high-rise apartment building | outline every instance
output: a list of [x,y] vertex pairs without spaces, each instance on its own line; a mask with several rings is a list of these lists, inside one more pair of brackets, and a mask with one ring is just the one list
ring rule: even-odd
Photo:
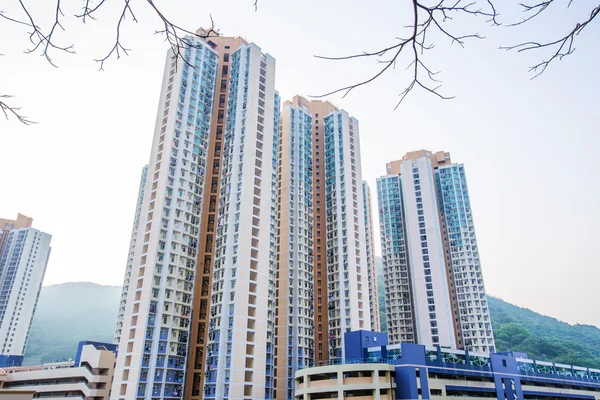
[[167,57],[150,161],[142,176],[115,339],[119,347],[111,398],[116,400],[151,399],[292,399],[295,370],[315,363],[341,358],[343,334],[350,330],[371,328],[369,271],[357,120],[327,102],[306,100],[297,96],[282,107],[275,86],[275,59],[241,38],[212,37],[204,39],[193,38],[184,54],[186,62]]
[[494,340],[479,254],[467,185],[464,164],[452,164],[438,168],[436,175],[441,218],[447,259],[447,266],[450,279],[450,286],[454,288],[452,299],[456,328],[459,333],[458,338],[459,347],[474,351],[491,352],[495,350]]
[[206,358],[208,354],[209,332],[209,321],[212,316],[210,311],[211,297],[213,285],[213,267],[215,259],[216,228],[220,217],[219,210],[219,204],[221,184],[221,168],[223,164],[226,112],[229,100],[231,53],[247,42],[237,37],[217,37],[208,39],[212,49],[217,52],[219,71],[217,78],[217,90],[211,118],[212,120],[208,142],[207,171],[205,195],[206,199],[203,203],[198,250],[197,262],[191,318],[191,333],[188,352],[190,358],[187,368],[185,384],[185,398],[197,400],[203,398],[204,394],[203,389],[206,376],[209,370]]
[[341,359],[343,332],[371,325],[369,271],[365,217],[360,161],[358,122],[346,113],[327,102],[307,100],[297,95],[291,100],[284,103],[282,113],[279,179],[279,218],[278,241],[275,376],[276,399],[293,399],[294,375],[297,370],[308,365]]
[[192,45],[183,50],[186,62],[173,57],[171,50],[167,55],[151,153],[147,174],[131,267],[126,269],[126,279],[132,279],[127,291],[121,331],[111,398],[120,399],[182,398],[185,369],[188,362],[188,341],[190,330],[192,300],[196,273],[199,230],[207,172],[208,145],[217,79],[218,55],[205,40],[189,39]]
[[479,258],[463,164],[452,164],[449,153],[422,150],[406,154],[402,159],[387,164],[387,175],[377,180],[382,251],[386,290],[386,310],[390,343],[410,342],[464,349],[475,352],[491,352],[495,350],[493,335]]
[[254,44],[241,44],[231,55],[226,125],[221,176],[214,266],[210,312],[206,377],[204,383],[204,399],[273,398],[274,337],[275,333],[275,291],[277,215],[277,179],[279,120],[279,98],[275,88],[275,60]]
[[279,177],[280,193],[279,198],[277,284],[277,302],[276,319],[277,323],[276,366],[277,383],[276,390],[276,398],[287,399],[293,398],[293,380],[295,371],[312,363],[314,359],[314,247],[313,166],[313,116],[297,96],[294,102],[286,101],[283,106],[281,117],[281,136]]
[[369,302],[371,313],[371,330],[378,332],[381,330],[380,325],[379,298],[375,260],[374,239],[373,223],[371,190],[367,182],[363,180],[362,184],[363,200],[363,209],[365,225],[366,262],[367,261],[369,288]]
[[[329,339],[328,276],[326,258],[327,246],[326,203],[325,178],[324,135],[323,122],[325,117],[338,109],[331,102],[315,100],[310,101],[299,96],[295,96],[292,100],[292,104],[307,111],[312,116],[312,160],[313,172],[312,176],[313,212],[313,304],[314,308],[313,319],[313,336],[314,340],[313,359],[307,361],[326,362],[329,358]],[[288,361],[278,358],[278,367],[282,368]],[[278,370],[277,383],[278,388],[282,387],[281,376]],[[287,388],[290,384],[289,379],[283,386]],[[281,132],[289,128],[284,124]],[[285,374],[289,377],[289,369]],[[283,247],[279,251],[285,251]],[[283,246],[286,242],[281,242]]]
[[326,257],[328,290],[329,360],[338,360],[344,358],[343,336],[345,332],[362,329],[370,329],[370,316],[368,270],[366,255],[365,232],[362,193],[362,176],[360,160],[360,147],[358,121],[343,110],[331,112],[323,118],[323,157],[325,161],[324,180],[325,187],[326,229]]
[[190,38],[184,53],[185,62],[168,52],[151,155],[141,200],[140,218],[135,221],[131,268],[127,265],[125,281],[130,283],[125,293],[124,311],[118,326],[119,349],[111,398],[117,399],[142,399],[184,398],[201,399],[272,398],[273,387],[277,206],[277,160],[279,148],[279,98],[274,88],[275,60],[255,45],[238,38],[211,37],[206,39]]
[[399,176],[395,175],[388,175],[377,180],[381,247],[384,277],[386,318],[389,342],[393,344],[404,342],[416,343],[412,295],[407,252],[406,238],[402,205],[402,195]]
[[29,336],[31,323],[34,316],[46,269],[51,250],[50,244],[51,235],[32,228],[32,219],[19,214],[17,220],[0,219],[0,343],[2,347],[0,355],[0,366],[12,366],[21,364]]

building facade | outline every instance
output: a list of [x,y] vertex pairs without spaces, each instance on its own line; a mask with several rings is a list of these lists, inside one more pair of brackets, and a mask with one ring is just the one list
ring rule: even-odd
[[404,342],[464,349],[480,352],[493,352],[495,347],[477,247],[464,169],[461,164],[452,164],[449,153],[422,150],[406,154],[402,159],[387,164],[387,175],[377,180],[382,251],[387,294],[386,307],[390,343]]
[[284,102],[282,114],[279,177],[279,210],[276,318],[275,383],[277,399],[293,399],[294,384],[293,379],[295,371],[314,362],[323,362],[340,358],[343,351],[343,333],[352,328],[371,324],[371,304],[367,298],[372,290],[367,247],[365,215],[360,161],[358,122],[344,111],[327,102],[308,100],[296,95],[292,100]]
[[312,116],[307,107],[296,102],[286,101],[283,105],[281,120],[281,136],[279,176],[279,189],[278,251],[276,290],[277,290],[276,313],[278,332],[276,336],[276,374],[277,378],[276,398],[285,399],[293,398],[293,382],[295,371],[314,361],[314,259],[313,255],[314,225],[313,188],[313,129]]
[[457,329],[460,333],[458,339],[459,347],[481,351],[494,351],[494,341],[479,255],[465,173],[464,164],[452,164],[438,168],[436,176],[442,225],[446,245],[447,265],[449,273],[451,287],[454,287],[453,304]]
[[148,172],[148,165],[143,167],[140,182],[132,231],[130,241],[128,256],[122,290],[120,305],[114,339],[114,343],[118,343],[120,342],[127,298],[131,281],[133,264],[138,233],[141,216],[141,212],[143,204],[144,195]]
[[[325,182],[324,129],[324,117],[338,110],[331,102],[315,100],[310,101],[299,96],[295,96],[292,100],[292,104],[305,110],[312,116],[312,158],[313,172],[312,176],[313,238],[313,287],[312,291],[314,308],[313,327],[314,348],[313,352],[314,360],[329,360],[329,338],[328,281],[326,257],[327,247],[327,227],[326,223],[327,213],[325,200],[326,196]],[[285,378],[285,384],[286,390],[290,386],[289,371]],[[277,381],[279,385],[279,375]]]
[[369,301],[371,316],[371,330],[378,332],[381,330],[380,325],[379,298],[377,279],[377,274],[375,262],[374,237],[373,224],[372,205],[371,190],[367,182],[363,180],[362,184],[363,200],[363,209],[365,225],[365,233],[366,255],[368,273],[369,295]]
[[358,121],[342,109],[326,115],[323,121],[323,156],[325,160],[324,177],[325,181],[326,239],[326,251],[328,308],[329,360],[339,360],[344,358],[343,336],[345,332],[361,329],[370,329],[371,316],[370,316],[368,267],[366,261],[365,226],[362,193],[362,177],[360,161],[360,147]]
[[167,55],[155,132],[146,181],[142,180],[125,279],[129,286],[123,292],[123,300],[115,337],[119,345],[112,399],[215,398],[272,398],[274,363],[276,243],[280,99],[274,88],[275,60],[258,47],[239,38],[209,37],[191,39],[184,53],[185,62]]
[[352,329],[369,329],[371,325],[371,294],[374,288],[366,243],[365,204],[363,199],[358,121],[327,102],[309,101],[298,96],[282,106],[275,88],[275,60],[256,45],[239,38],[211,37],[192,39],[184,54],[186,62],[167,57],[151,156],[141,181],[115,341],[120,345],[111,397],[116,400],[153,399],[294,399],[294,372],[318,360],[341,359],[343,352],[343,333]]
[[377,186],[381,245],[384,279],[387,328],[390,342],[395,343],[405,342],[412,343],[416,341],[411,282],[409,272],[404,215],[402,208],[402,194],[399,176],[395,175],[390,175],[377,179]]
[[0,366],[6,366],[21,365],[30,332],[30,328],[36,309],[51,249],[50,244],[52,236],[31,227],[32,219],[20,215],[16,220],[0,220],[2,228],[2,250],[0,254],[0,341],[2,348],[0,355]]
[[15,220],[7,219],[0,218],[0,254],[2,254],[4,247],[5,247],[9,232],[13,229],[23,228],[27,228],[32,227],[33,219],[25,216],[19,213]]
[[[5,368],[0,375],[0,399],[14,399],[13,394],[17,391],[24,391],[33,392],[33,398],[50,398],[58,400],[75,398],[101,400],[109,400],[109,394],[113,377],[115,359],[116,345],[105,343],[84,341],[79,343],[76,359],[72,361],[46,364],[37,366]],[[7,393],[7,397],[2,396]]]
[[347,358],[340,364],[302,369],[296,373],[296,400],[323,399],[327,398],[376,400],[389,399],[403,400],[424,399],[469,398],[482,399],[489,398],[501,400],[510,399],[526,400],[553,399],[575,399],[600,400],[600,370],[596,369],[528,359],[525,353],[480,353],[405,343],[388,346],[386,335],[365,331],[348,333],[345,341]]
[[207,363],[207,372],[204,384],[204,399],[273,398],[274,339],[275,331],[275,294],[277,207],[277,176],[279,123],[279,98],[275,88],[275,60],[254,44],[242,44],[231,56],[229,94],[221,178],[213,279],[213,289],[211,297]]
[[200,221],[204,197],[209,137],[217,77],[217,53],[202,39],[189,39],[194,42],[184,50],[185,61],[174,57],[170,50],[167,55],[151,153],[148,169],[131,268],[127,268],[125,280],[131,279],[125,301],[119,345],[111,398],[118,399],[181,398],[183,394],[183,380],[187,363],[192,300],[196,268]]
[[[213,270],[215,258],[216,229],[219,216],[219,205],[221,182],[221,168],[223,164],[226,114],[229,96],[231,57],[231,53],[246,42],[238,37],[213,37],[207,40],[210,46],[218,55],[217,91],[212,113],[212,121],[208,141],[207,172],[205,194],[206,198],[202,206],[202,217],[200,223],[199,241],[192,310],[191,315],[191,327],[188,352],[191,358],[188,363],[186,374],[185,399],[201,399],[204,394],[203,389],[206,375],[208,370],[206,360],[208,345],[209,324],[211,316],[210,305],[212,292]],[[199,33],[207,35],[207,32],[200,29]]]

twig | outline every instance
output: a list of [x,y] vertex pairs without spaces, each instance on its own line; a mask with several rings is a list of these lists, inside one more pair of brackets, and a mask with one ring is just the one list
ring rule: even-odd
[[[589,18],[584,21],[576,24],[574,28],[564,36],[556,40],[542,43],[530,41],[511,46],[501,46],[500,49],[509,50],[516,50],[519,52],[549,48],[556,46],[556,49],[547,60],[544,60],[530,67],[528,71],[536,73],[531,79],[534,79],[543,74],[550,64],[556,60],[561,60],[575,51],[574,42],[576,37],[587,27],[589,23],[595,19],[600,12],[600,4],[591,10]],[[542,11],[546,9],[553,0],[549,0],[532,6],[525,6],[527,11],[535,11],[535,14],[523,21],[512,25],[518,25],[531,19],[538,15]]]
[[33,29],[31,30],[29,38],[34,47],[25,51],[28,54],[37,51],[40,47],[42,50],[42,54],[52,66],[57,67],[52,60],[49,53],[50,49],[54,49],[70,53],[74,53],[73,45],[65,46],[58,46],[53,41],[53,36],[57,28],[64,30],[59,18],[64,17],[61,8],[61,0],[57,0],[56,5],[54,22],[48,34],[44,34],[38,25],[34,21],[32,16],[22,1],[23,0],[18,0],[29,21],[28,22],[23,23]]
[[164,24],[164,29],[155,31],[155,34],[161,34],[165,36],[165,41],[169,43],[173,52],[173,59],[180,59],[194,69],[194,66],[186,59],[182,53],[182,49],[200,47],[191,40],[191,38],[195,38],[206,39],[210,37],[219,36],[219,32],[216,29],[212,15],[210,15],[211,22],[211,26],[209,30],[201,34],[187,30],[171,22],[157,7],[152,0],[147,0]]
[[37,123],[30,120],[25,116],[20,114],[19,112],[21,108],[8,105],[5,101],[1,99],[9,99],[14,97],[10,95],[0,95],[0,110],[3,112],[6,119],[9,120],[9,115],[11,114],[15,116],[22,124],[29,125]]
[[534,12],[530,15],[519,22],[507,25],[507,26],[512,27],[520,25],[525,23],[529,21],[537,16],[547,8],[550,4],[554,2],[554,0],[547,0],[534,5],[527,5],[523,3],[519,3],[520,6],[523,7],[523,12],[525,13]]
[[85,4],[83,8],[83,13],[79,15],[74,15],[78,18],[81,18],[84,24],[86,22],[86,18],[90,17],[88,18],[95,20],[93,13],[95,13],[105,2],[105,0],[101,0],[95,7],[91,8],[90,7],[90,1],[92,0],[85,0]]
[[[340,88],[321,95],[313,95],[312,97],[319,98],[342,92],[344,97],[356,88],[369,84],[381,76],[387,71],[394,68],[402,54],[410,55],[410,61],[406,68],[412,70],[412,80],[400,94],[400,99],[395,108],[397,108],[414,88],[418,87],[442,99],[450,99],[454,97],[444,96],[438,91],[441,86],[436,76],[439,72],[434,72],[427,66],[422,58],[426,51],[431,50],[434,46],[426,41],[427,33],[432,29],[441,33],[452,42],[464,46],[465,39],[484,39],[477,33],[461,35],[457,35],[451,32],[444,24],[451,20],[453,15],[466,15],[476,17],[480,16],[488,17],[488,22],[498,26],[496,9],[490,0],[485,1],[487,6],[484,10],[478,6],[477,1],[465,2],[461,0],[453,0],[452,4],[447,4],[442,0],[431,6],[425,5],[422,0],[412,0],[412,23],[406,27],[413,31],[408,38],[397,38],[398,43],[372,52],[364,52],[347,56],[335,57],[316,56],[317,58],[336,61],[367,57],[375,57],[382,66],[374,75],[357,83]],[[386,59],[381,59],[389,52],[393,52],[393,57]]]
[[[131,8],[129,4],[131,0],[124,0],[125,5],[122,10],[118,21],[116,27],[116,36],[115,43],[112,48],[106,56],[100,59],[93,60],[100,63],[100,70],[104,70],[104,63],[114,54],[116,54],[117,59],[120,59],[122,51],[126,55],[128,55],[130,50],[124,47],[121,43],[121,25],[126,17],[128,11],[133,19],[133,21],[137,23],[136,17]],[[90,13],[84,14],[86,13],[82,14],[82,18],[85,19],[86,15],[91,17]],[[101,6],[103,2],[98,6],[97,7]]]

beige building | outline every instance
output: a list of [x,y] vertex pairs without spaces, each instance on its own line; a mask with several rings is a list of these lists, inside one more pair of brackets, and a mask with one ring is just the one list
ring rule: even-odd
[[113,376],[116,353],[108,348],[113,345],[87,342],[81,342],[76,361],[46,364],[38,366],[6,368],[0,372],[0,400],[8,399],[13,400],[40,398],[51,398],[55,400],[63,400],[77,398],[88,400],[108,400]]
[[208,141],[207,164],[204,193],[205,197],[202,204],[202,215],[198,242],[197,265],[194,286],[193,303],[191,313],[191,327],[188,354],[189,359],[186,372],[185,398],[194,400],[202,398],[207,366],[206,360],[208,340],[211,298],[214,260],[215,256],[216,230],[218,218],[218,206],[220,198],[220,178],[223,156],[226,106],[229,102],[229,70],[231,66],[230,55],[243,44],[249,44],[240,37],[214,37],[209,39],[211,47],[217,54],[221,75],[218,86],[218,101],[213,108],[212,117]]
[[370,198],[364,201],[361,175],[358,121],[328,102],[308,100],[296,95],[292,100],[284,102],[281,114],[281,137],[279,171],[279,188],[276,298],[275,399],[294,399],[294,372],[307,366],[342,357],[342,335],[349,329],[369,329],[372,323],[371,314],[377,298],[374,284],[374,259],[368,261],[373,248],[367,244],[372,236],[369,223],[365,222],[366,203],[370,203]]
[[[491,366],[495,362],[487,354],[471,355],[470,362],[461,361],[453,364],[446,358],[452,354],[447,353],[443,355],[446,366],[442,368],[436,365],[426,365],[408,362],[404,364],[372,363],[332,365],[304,369],[296,372],[295,389],[295,400],[318,400],[322,399],[353,400],[383,400],[452,399],[458,398],[479,399],[530,399],[534,400],[569,399],[583,399],[596,400],[600,399],[600,370],[557,364],[553,365],[556,372],[552,372],[553,364],[547,362],[538,362],[534,372],[534,365],[532,360],[503,355],[496,355],[500,362],[504,357],[510,371],[502,371],[502,364]],[[456,352],[455,357],[464,357],[464,353]],[[550,369],[545,373],[540,373],[544,368]],[[427,349],[432,354],[437,350]],[[425,363],[432,364],[436,363],[429,360]]]
[[212,36],[206,39],[188,38],[193,45],[185,49],[185,62],[167,54],[146,184],[138,197],[139,222],[136,218],[125,277],[128,287],[123,293],[117,335],[119,346],[112,397],[121,400],[159,398],[200,399],[273,398],[273,387],[277,205],[277,164],[280,102],[275,87],[275,59],[256,45],[240,38]]
[[32,226],[33,218],[25,216],[19,213],[15,220],[0,218],[0,230],[8,230],[20,228],[26,228]]
[[25,228],[29,228],[32,226],[33,218],[27,217],[19,213],[15,220],[0,218],[0,255],[1,255],[6,244],[9,232],[13,229]]
[[417,150],[406,154],[400,159],[386,164],[387,175],[378,179],[378,192],[382,253],[386,290],[386,308],[390,343],[412,342],[433,346],[441,345],[477,352],[495,352],[495,347],[482,272],[464,166],[451,161],[450,153],[442,151]]
[[375,363],[371,364],[346,364],[317,367],[301,370],[296,373],[295,400],[334,399],[371,400],[390,400],[395,399],[395,385],[393,377],[396,366],[386,363]]

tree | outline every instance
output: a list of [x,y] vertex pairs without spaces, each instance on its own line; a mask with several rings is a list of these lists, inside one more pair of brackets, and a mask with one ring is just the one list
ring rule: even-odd
[[[375,58],[381,66],[376,73],[360,81],[315,97],[322,97],[341,92],[345,96],[356,88],[369,84],[400,64],[410,71],[410,82],[400,94],[397,108],[413,89],[421,89],[443,99],[454,98],[440,92],[441,83],[437,77],[439,71],[432,68],[426,56],[438,40],[447,40],[463,47],[468,39],[485,39],[480,34],[471,32],[460,32],[462,25],[452,23],[455,18],[460,22],[464,19],[482,18],[492,26],[500,26],[499,14],[493,0],[405,0],[410,9],[409,16],[394,43],[376,50],[338,57],[319,56],[319,58],[336,61],[364,58]],[[25,4],[25,0],[12,0],[18,5],[19,15],[9,15],[6,11],[0,10],[0,20],[28,27],[31,46],[26,53],[38,53],[44,56],[49,63],[56,66],[52,59],[52,52],[74,53],[74,48],[71,44],[56,43],[55,36],[57,31],[64,30],[62,22],[67,18],[76,18],[85,24],[88,20],[96,18],[98,11],[106,5],[106,0],[84,0],[80,14],[66,16],[62,10],[62,0],[56,0],[52,22],[48,28],[39,25],[30,7]],[[548,55],[540,62],[529,67],[535,78],[542,74],[550,64],[573,53],[575,40],[600,12],[599,0],[591,0],[589,16],[562,32],[562,28],[557,28],[557,39],[544,42],[527,41],[500,48],[519,52],[528,51],[549,51]],[[140,0],[143,5],[150,7],[163,24],[156,32],[164,37],[171,47],[176,58],[183,58],[181,49],[194,44],[186,38],[193,37],[203,38],[219,34],[214,25],[206,32],[198,33],[179,26],[166,16],[152,0]],[[114,28],[115,39],[112,48],[102,57],[96,59],[102,71],[107,60],[127,55],[129,50],[122,44],[121,31],[122,23],[128,18],[137,23],[136,15],[130,0],[122,0]],[[555,5],[556,0],[544,0],[533,4],[519,4],[524,14],[524,19],[505,25],[511,27],[525,24]],[[0,93],[0,108],[7,119],[11,114],[25,125],[33,122],[21,114],[19,108],[10,104],[12,96]],[[250,0],[256,11],[259,0]],[[570,7],[573,0],[569,0],[565,7]]]
[[[376,58],[381,67],[375,74],[360,81],[315,97],[322,97],[341,92],[344,97],[356,88],[369,84],[399,64],[404,56],[404,64],[411,73],[411,81],[401,93],[396,109],[413,89],[420,88],[442,99],[454,98],[440,93],[441,83],[436,76],[439,72],[433,70],[425,59],[426,53],[434,47],[434,42],[429,39],[433,34],[463,47],[468,39],[485,39],[479,33],[458,33],[457,24],[451,25],[453,18],[485,18],[487,23],[493,26],[501,26],[498,10],[492,0],[411,0],[409,20],[393,44],[376,50],[338,57],[318,56],[323,59],[337,61],[361,58]],[[549,50],[549,55],[540,62],[530,67],[529,71],[534,73],[533,79],[542,74],[553,61],[560,60],[573,53],[575,39],[596,17],[600,11],[600,4],[595,5],[598,0],[591,0],[592,6],[589,16],[564,32],[558,32],[557,39],[544,42],[524,41],[515,45],[501,47],[500,49],[522,51]],[[519,3],[524,15],[523,20],[506,25],[512,27],[525,24],[538,16],[555,3],[555,0],[547,0],[534,4]],[[568,0],[567,9],[574,0]],[[563,28],[556,28],[557,32]]]
[[[80,13],[73,15],[64,15],[63,10],[63,0],[56,0],[52,21],[49,27],[44,27],[38,23],[33,8],[25,4],[25,0],[15,0],[21,15],[11,15],[4,10],[0,9],[0,21],[21,25],[27,27],[31,46],[25,50],[25,54],[41,54],[52,66],[57,67],[52,58],[54,52],[62,52],[74,54],[75,50],[72,44],[58,42],[56,35],[58,31],[65,31],[63,23],[66,18],[75,18],[85,24],[88,20],[95,20],[97,15],[107,4],[107,0],[84,0]],[[161,28],[154,33],[164,36],[165,41],[169,43],[175,57],[184,60],[182,49],[194,46],[194,42],[188,39],[192,37],[204,39],[219,34],[211,17],[211,26],[207,31],[195,32],[182,27],[171,21],[152,0],[143,0],[143,4],[151,8],[161,22]],[[129,49],[123,45],[121,33],[122,25],[128,18],[132,21],[137,23],[136,14],[130,0],[122,0],[122,5],[119,10],[119,15],[115,16],[114,31],[114,44],[104,56],[95,60],[99,65],[100,70],[104,70],[104,63],[113,58],[119,59],[123,55],[128,55]],[[7,119],[12,115],[20,122],[27,125],[35,122],[22,114],[19,107],[9,104],[14,96],[0,93],[0,108]]]

